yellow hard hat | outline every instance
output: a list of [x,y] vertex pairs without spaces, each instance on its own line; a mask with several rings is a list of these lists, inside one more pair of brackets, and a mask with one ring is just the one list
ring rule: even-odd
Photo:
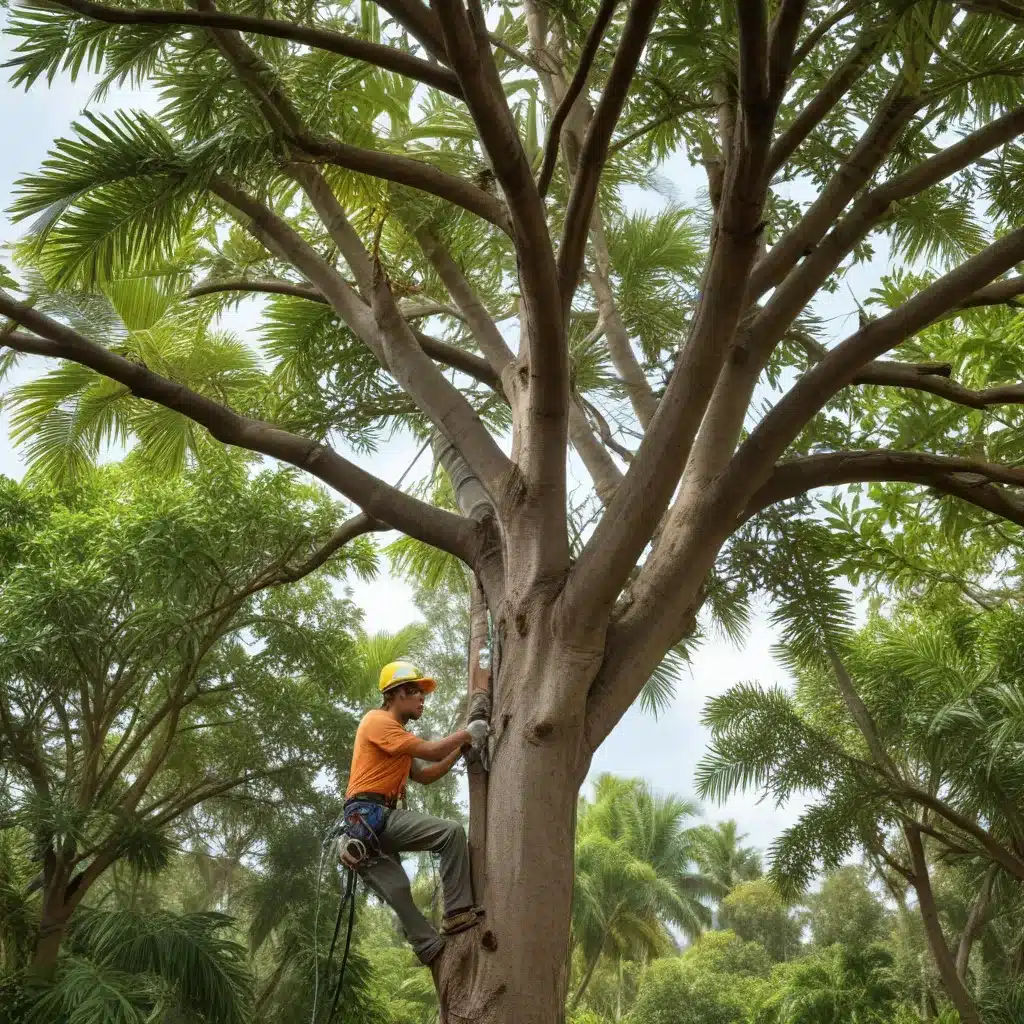
[[379,683],[379,689],[382,693],[393,687],[410,683],[417,683],[425,693],[432,693],[436,687],[435,680],[424,675],[421,670],[411,663],[406,661],[395,661],[384,666],[380,672]]

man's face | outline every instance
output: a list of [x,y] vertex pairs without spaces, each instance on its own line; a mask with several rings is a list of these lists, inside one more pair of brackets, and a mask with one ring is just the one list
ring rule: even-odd
[[396,688],[395,693],[391,702],[391,707],[396,715],[401,721],[418,720],[423,713],[426,695],[417,683],[408,683]]

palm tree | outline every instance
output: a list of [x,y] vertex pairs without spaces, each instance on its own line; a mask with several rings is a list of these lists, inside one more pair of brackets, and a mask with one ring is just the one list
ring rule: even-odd
[[825,950],[797,962],[786,981],[759,1018],[765,1024],[835,1024],[840,1021],[861,1024],[881,1024],[892,1019],[891,1015],[898,993],[891,970],[892,955],[878,946],[856,951],[837,944]]
[[729,820],[713,826],[703,826],[696,830],[696,860],[703,872],[711,878],[727,892],[742,882],[753,880],[761,876],[762,870],[760,854],[755,848],[741,845],[748,836],[739,833],[736,820]]
[[597,780],[593,802],[582,801],[578,818],[572,940],[582,956],[583,975],[571,1002],[574,1007],[584,994],[601,957],[644,959],[664,954],[676,946],[673,929],[692,939],[711,924],[710,901],[721,894],[721,889],[709,876],[693,871],[696,829],[683,824],[696,813],[696,805],[675,796],[656,797],[642,781],[603,775]]

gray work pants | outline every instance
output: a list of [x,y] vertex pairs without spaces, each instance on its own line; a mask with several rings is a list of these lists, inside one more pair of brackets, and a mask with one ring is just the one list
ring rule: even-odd
[[469,908],[473,905],[467,840],[464,829],[458,823],[403,809],[394,809],[389,812],[383,833],[379,837],[381,855],[365,861],[359,870],[359,876],[374,893],[394,910],[415,953],[423,963],[429,963],[441,950],[443,941],[414,903],[408,878],[397,855],[402,852],[429,852],[439,854],[446,916]]

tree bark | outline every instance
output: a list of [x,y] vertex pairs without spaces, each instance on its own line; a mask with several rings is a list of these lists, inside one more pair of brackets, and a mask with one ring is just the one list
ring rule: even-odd
[[[441,1024],[556,1024],[563,1020],[567,975],[573,879],[574,836],[572,826],[578,789],[590,760],[581,756],[582,698],[569,703],[570,711],[544,711],[543,696],[557,686],[563,694],[585,693],[586,681],[596,670],[596,666],[550,635],[550,612],[524,636],[515,635],[504,645],[495,688],[492,724],[495,730],[486,817],[485,883],[478,897],[487,913],[481,926],[449,940],[433,971],[442,1009]],[[525,690],[542,699],[529,702],[522,699]]]

